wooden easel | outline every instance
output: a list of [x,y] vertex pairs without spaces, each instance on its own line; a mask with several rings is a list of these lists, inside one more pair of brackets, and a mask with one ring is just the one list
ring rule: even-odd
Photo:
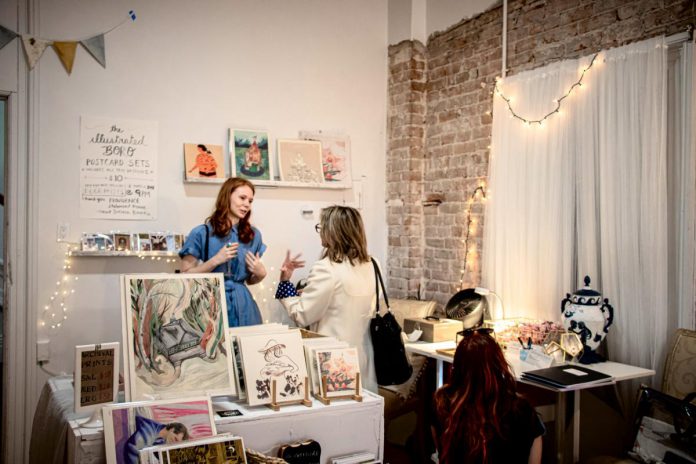
[[322,384],[322,391],[326,393],[322,394],[315,394],[314,396],[321,402],[325,405],[329,405],[332,399],[350,399],[354,400],[358,402],[362,402],[363,398],[361,394],[361,390],[360,373],[357,372],[355,382],[355,393],[346,395],[336,396],[329,397],[325,396],[327,391],[327,376],[323,375],[321,380]]
[[287,405],[297,404],[301,404],[307,407],[312,407],[312,403],[309,397],[309,393],[308,386],[309,378],[305,375],[304,384],[304,399],[279,402],[277,400],[277,381],[272,379],[271,390],[271,396],[272,400],[271,403],[266,405],[268,407],[276,411],[280,411],[280,406]]

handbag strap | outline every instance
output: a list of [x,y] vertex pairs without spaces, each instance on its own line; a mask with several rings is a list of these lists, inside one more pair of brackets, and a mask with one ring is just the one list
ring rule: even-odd
[[380,310],[380,296],[379,298],[380,290],[381,285],[382,292],[388,312],[390,307],[386,290],[383,281],[381,273],[377,264],[375,260],[371,256],[371,260],[374,268],[375,277],[376,297],[376,314],[379,314]]
[[209,258],[209,232],[208,223],[204,224],[205,228],[205,241],[204,246],[205,250],[204,253],[204,258],[203,262],[207,262]]

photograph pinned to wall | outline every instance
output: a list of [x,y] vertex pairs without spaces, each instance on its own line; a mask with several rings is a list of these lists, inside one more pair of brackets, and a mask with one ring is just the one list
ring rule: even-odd
[[321,143],[316,141],[287,139],[278,139],[278,161],[281,181],[314,184],[322,184],[324,181],[322,162]]
[[138,242],[137,249],[139,251],[152,251],[152,245],[149,233],[137,233],[137,244]]
[[187,464],[191,463],[202,464],[247,464],[243,438],[236,436],[223,434],[218,436],[168,445],[162,445],[145,449],[140,451],[141,464]]
[[334,135],[320,131],[300,131],[299,137],[306,140],[312,140],[321,142],[322,152],[322,167],[325,182],[334,185],[341,185],[352,186],[351,150],[350,139],[348,135]]
[[123,338],[125,362],[126,399],[131,401],[144,399],[182,397],[204,394],[235,395],[236,391],[229,339],[226,333],[228,322],[222,274],[160,274],[122,275]]
[[207,397],[180,399],[140,402],[107,406],[103,408],[104,422],[104,434],[107,463],[112,464],[138,464],[141,449],[151,446],[174,443],[189,440],[211,437],[216,434],[211,404]]
[[268,132],[256,130],[238,129],[230,129],[229,142],[230,159],[232,168],[232,176],[244,178],[251,180],[272,180],[273,165],[269,150],[269,139]]
[[196,143],[184,143],[185,179],[188,180],[202,181],[214,179],[225,179],[225,174],[224,155],[223,146],[210,144]]
[[318,349],[315,351],[320,378],[326,377],[326,391],[324,391],[324,385],[320,382],[322,395],[326,397],[331,397],[355,394],[360,394],[360,390],[357,384],[357,375],[359,372],[359,363],[357,349],[353,348],[327,349]]
[[305,380],[307,373],[301,336],[298,330],[290,330],[285,333],[262,334],[252,335],[239,335],[238,340],[241,351],[247,394],[247,400],[250,406],[272,403],[272,382],[276,380],[276,402],[280,403],[290,401],[304,400],[305,391]]
[[117,402],[118,394],[119,359],[119,342],[75,346],[74,404],[75,412],[79,414],[100,409],[105,404]]
[[150,233],[151,251],[167,251],[168,249],[167,242],[167,238],[166,234],[160,233]]
[[119,233],[115,233],[113,238],[114,243],[115,251],[130,251],[132,248],[132,238],[131,234]]

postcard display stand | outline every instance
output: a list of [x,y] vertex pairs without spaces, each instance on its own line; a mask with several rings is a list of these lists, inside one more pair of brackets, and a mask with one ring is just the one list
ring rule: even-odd
[[279,411],[281,406],[284,406],[296,404],[301,404],[307,407],[312,407],[312,403],[309,397],[309,377],[305,375],[304,382],[304,386],[305,396],[302,400],[286,401],[277,402],[277,381],[273,379],[271,386],[271,403],[266,406],[270,408],[275,411]]
[[[319,401],[326,405],[331,404],[331,399],[351,399],[358,402],[362,402],[363,398],[361,394],[361,390],[360,373],[356,373],[356,382],[355,393],[346,395],[328,397],[320,393],[314,395]],[[321,380],[322,382],[322,391],[327,393],[327,377],[324,375]]]

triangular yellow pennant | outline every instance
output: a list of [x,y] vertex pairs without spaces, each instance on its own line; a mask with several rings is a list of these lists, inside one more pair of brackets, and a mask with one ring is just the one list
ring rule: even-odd
[[68,74],[71,74],[72,69],[75,57],[76,49],[78,42],[74,41],[55,41],[52,45]]
[[45,40],[29,35],[21,35],[25,53],[30,69],[33,69],[36,63],[42,55],[46,47],[51,44],[51,41]]

